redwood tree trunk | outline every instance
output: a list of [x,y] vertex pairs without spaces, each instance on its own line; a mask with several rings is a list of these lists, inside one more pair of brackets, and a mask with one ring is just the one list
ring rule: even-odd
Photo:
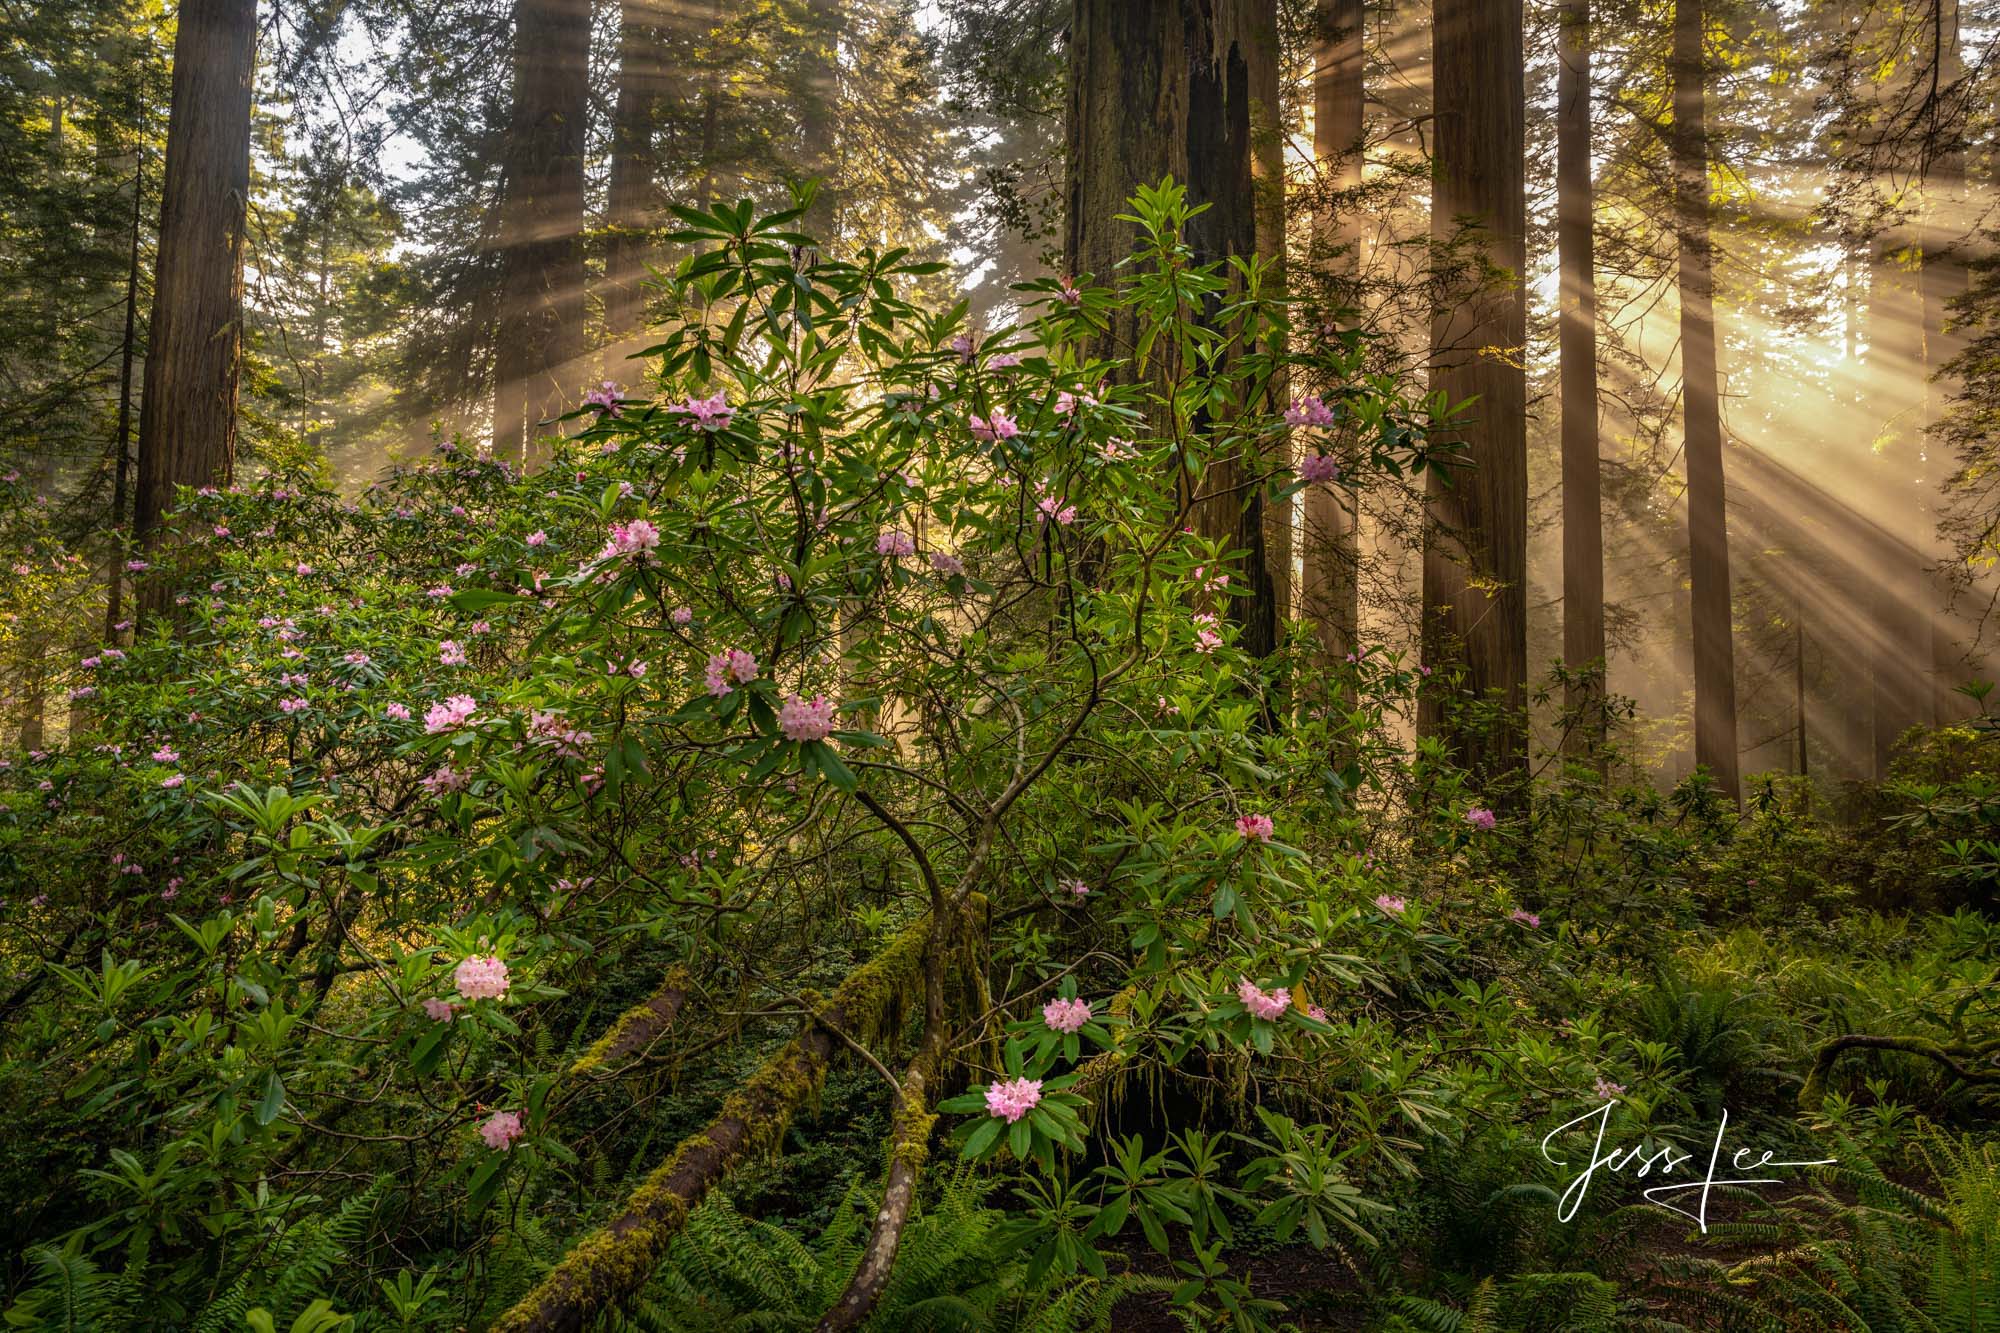
[[674,94],[667,68],[660,0],[623,0],[620,5],[618,81],[611,136],[607,205],[608,237],[603,305],[606,332],[613,350],[606,372],[615,378],[629,341],[642,331],[650,232],[659,220],[658,164],[654,140],[662,101]]
[[[1565,664],[1573,672],[1602,672],[1606,655],[1603,597],[1593,206],[1591,167],[1590,40],[1589,0],[1563,0],[1558,12],[1560,43],[1557,119],[1558,238],[1561,270],[1560,371],[1563,520],[1563,616]],[[1566,746],[1574,755],[1601,755],[1606,732],[1601,675],[1588,686],[1571,685],[1564,704],[1574,721]]]
[[[1462,668],[1466,696],[1497,704],[1503,712],[1490,724],[1452,726],[1448,736],[1460,760],[1480,778],[1505,785],[1526,775],[1526,382],[1520,356],[1526,338],[1523,37],[1521,0],[1436,0],[1433,38],[1436,126],[1433,238],[1441,242],[1457,234],[1463,219],[1479,224],[1488,261],[1505,275],[1433,316],[1430,384],[1455,403],[1474,398],[1460,430],[1471,466],[1431,475],[1424,555],[1424,659],[1433,669]],[[1418,726],[1428,734],[1446,732],[1444,700],[1435,688],[1424,695]]]
[[[1331,189],[1347,192],[1362,182],[1364,117],[1364,0],[1321,0],[1314,44],[1314,153]],[[1359,630],[1357,512],[1342,491],[1330,485],[1315,485],[1305,492],[1302,564],[1302,612],[1310,618],[1324,663],[1329,665],[1356,651]],[[1360,232],[1334,203],[1314,219],[1316,262],[1337,267],[1351,279],[1359,270]]]
[[1704,18],[1702,0],[1677,0],[1673,41],[1674,153],[1678,211],[1684,430],[1688,491],[1697,760],[1732,801],[1740,800],[1731,593],[1713,298],[1712,253],[1708,220],[1708,159],[1705,114]]
[[[162,521],[179,485],[227,484],[233,465],[242,306],[242,266],[249,174],[249,154],[256,29],[256,0],[184,0],[178,16],[154,291],[140,418],[133,528],[142,551],[158,548]],[[166,607],[170,590],[164,579],[148,579],[140,585],[141,614],[155,614]]]
[[[1211,206],[1188,224],[1186,238],[1199,263],[1250,253],[1283,257],[1282,144],[1278,134],[1278,45],[1275,0],[1076,0],[1071,27],[1066,253],[1071,272],[1111,282],[1115,264],[1131,251],[1133,227],[1115,220],[1137,187],[1170,175],[1187,185],[1191,203]],[[1267,656],[1277,645],[1286,583],[1272,556],[1260,486],[1235,491],[1256,459],[1236,458],[1209,467],[1202,489],[1218,498],[1202,504],[1195,521],[1204,537],[1222,537],[1244,556],[1240,572],[1250,595],[1231,599],[1227,612],[1240,626],[1239,644],[1255,656]],[[1127,312],[1090,351],[1099,356],[1130,356],[1136,343],[1137,317]]]
[[539,423],[561,414],[581,373],[584,348],[584,159],[588,88],[589,0],[516,0],[512,107],[507,134],[501,201],[502,295],[496,361],[494,453],[533,469],[542,459]]

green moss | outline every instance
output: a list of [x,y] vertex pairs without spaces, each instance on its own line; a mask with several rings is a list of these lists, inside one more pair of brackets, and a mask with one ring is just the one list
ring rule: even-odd
[[658,990],[646,1000],[625,1011],[619,1018],[572,1066],[570,1072],[574,1076],[589,1074],[603,1067],[611,1051],[641,1025],[659,1023],[659,1016],[652,1006],[674,992],[686,992],[689,982],[684,968],[677,966],[670,970]]

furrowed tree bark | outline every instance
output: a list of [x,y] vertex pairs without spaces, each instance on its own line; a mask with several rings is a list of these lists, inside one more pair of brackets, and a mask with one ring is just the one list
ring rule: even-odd
[[[184,0],[178,15],[153,302],[141,404],[133,527],[141,551],[156,552],[177,485],[227,484],[233,468],[242,312],[242,265],[249,176],[249,153],[256,28],[256,0]],[[157,615],[169,608],[171,585],[155,576],[141,581],[138,598],[141,615]]]
[[1702,0],[1676,0],[1673,39],[1673,142],[1679,239],[1684,438],[1688,484],[1696,758],[1731,802],[1740,802],[1731,587],[1713,297],[1712,251],[1708,218],[1708,146],[1705,123],[1705,21]]
[[[1072,18],[1067,144],[1066,260],[1072,273],[1108,283],[1133,244],[1134,228],[1115,219],[1136,189],[1170,175],[1187,186],[1191,203],[1211,206],[1188,224],[1186,238],[1199,263],[1251,253],[1283,260],[1282,142],[1278,127],[1278,48],[1275,0],[1164,0],[1154,5],[1121,0],[1076,0]],[[1240,628],[1239,645],[1255,656],[1267,656],[1276,646],[1290,579],[1277,568],[1261,486],[1238,488],[1271,460],[1242,455],[1210,466],[1201,488],[1216,498],[1199,506],[1195,526],[1204,537],[1226,539],[1243,557],[1240,576],[1250,595],[1229,599],[1228,612]],[[1137,342],[1137,316],[1127,312],[1087,352],[1105,357],[1130,355]]]
[[1436,671],[1461,668],[1465,693],[1502,709],[1492,726],[1450,725],[1440,690],[1426,690],[1418,713],[1421,733],[1445,736],[1462,762],[1503,801],[1526,775],[1526,380],[1521,358],[1526,342],[1523,40],[1521,0],[1437,0],[1433,33],[1437,152],[1431,228],[1434,242],[1447,242],[1469,221],[1479,228],[1485,259],[1501,275],[1432,317],[1430,385],[1456,403],[1473,398],[1459,431],[1471,466],[1430,476],[1423,568],[1424,661]]
[[[1923,221],[1920,275],[1925,380],[1923,489],[1933,532],[1940,518],[1942,486],[1955,469],[1950,447],[1937,437],[1935,426],[1954,390],[1944,371],[1963,349],[1965,337],[1951,326],[1955,317],[1951,304],[1969,291],[1970,271],[1964,259],[1951,248],[1972,225],[1966,192],[1965,113],[1944,102],[1966,73],[1961,43],[1959,0],[1935,0],[1931,24],[1931,62],[1936,72],[1930,137],[1937,156],[1923,182]],[[1918,701],[1916,721],[1940,726],[1963,720],[1976,711],[1968,699],[1955,693],[1955,686],[1975,673],[1963,662],[1938,576],[1928,568],[1919,572],[1932,647],[1923,685],[1929,697]]]
[[532,469],[545,460],[539,423],[562,414],[584,353],[584,155],[588,96],[589,0],[516,0],[511,111],[507,134],[501,198],[502,302],[497,331],[494,454]]
[[[1362,183],[1364,116],[1365,14],[1363,0],[1320,0],[1314,43],[1314,152],[1329,186],[1340,192],[1352,191]],[[1340,488],[1323,484],[1308,488],[1304,497],[1301,612],[1311,621],[1323,665],[1330,667],[1358,649],[1359,566],[1357,511]],[[1335,268],[1350,280],[1359,272],[1360,232],[1335,204],[1314,218],[1315,262]]]
[[1565,748],[1574,756],[1593,759],[1602,773],[1606,732],[1604,692],[1605,641],[1597,367],[1593,200],[1591,168],[1590,0],[1563,0],[1558,11],[1560,51],[1557,117],[1558,234],[1561,287],[1560,332],[1561,466],[1563,505],[1563,618],[1565,663],[1570,672],[1587,674],[1587,681],[1570,683],[1564,706],[1573,720]]

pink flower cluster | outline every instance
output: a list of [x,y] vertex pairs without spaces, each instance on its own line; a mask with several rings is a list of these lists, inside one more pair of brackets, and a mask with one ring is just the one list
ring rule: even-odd
[[523,1135],[525,1129],[519,1113],[508,1111],[497,1111],[481,1126],[479,1132],[482,1139],[489,1148],[502,1151],[506,1150]]
[[913,538],[907,533],[892,530],[880,533],[876,539],[875,548],[877,554],[893,558],[914,555],[916,547]]
[[1407,908],[1407,901],[1402,897],[1384,894],[1376,896],[1375,904],[1379,909],[1388,914],[1398,916],[1402,915]]
[[289,715],[305,710],[308,706],[308,702],[305,698],[292,697],[279,700],[278,706],[281,712]]
[[609,538],[599,558],[631,557],[644,561],[646,554],[659,546],[660,536],[655,526],[642,518],[626,524],[616,524],[611,527]]
[[941,552],[933,552],[930,557],[930,563],[936,572],[947,577],[962,576],[965,572],[965,565],[959,557]]
[[1334,414],[1318,395],[1312,395],[1296,401],[1285,411],[1284,418],[1287,425],[1295,427],[1321,427],[1331,425],[1334,420]]
[[1033,1109],[1041,1099],[1042,1081],[1024,1078],[998,1081],[988,1086],[984,1095],[989,1113],[1012,1124]]
[[739,649],[728,649],[711,656],[705,665],[705,686],[712,696],[720,697],[732,693],[733,683],[746,684],[758,678],[758,668],[755,658],[750,652]]
[[440,643],[439,652],[440,664],[448,666],[466,665],[467,660],[462,645],[456,641],[446,640]]
[[1288,989],[1282,987],[1268,993],[1264,991],[1246,977],[1240,981],[1237,991],[1240,1001],[1254,1018],[1267,1021],[1277,1021],[1290,1006],[1291,1001]]
[[691,396],[681,404],[668,407],[666,411],[687,417],[692,425],[699,429],[719,431],[731,425],[734,409],[728,405],[725,394],[719,391],[709,399],[697,399]]
[[1492,810],[1477,806],[1469,808],[1464,817],[1466,823],[1481,830],[1489,831],[1496,827],[1497,818]]
[[430,707],[426,712],[424,720],[426,732],[432,734],[456,729],[470,721],[477,709],[477,702],[470,695],[454,695]]
[[1045,1004],[1042,1011],[1045,1024],[1056,1033],[1070,1034],[1076,1032],[1092,1018],[1091,1004],[1079,999],[1066,999],[1058,998]]
[[1019,431],[1018,424],[997,407],[988,419],[975,415],[969,416],[968,425],[971,433],[976,440],[990,443],[1015,437]]
[[1510,920],[1529,927],[1538,927],[1541,923],[1541,919],[1538,914],[1520,909],[1515,909],[1508,914]]
[[1060,498],[1053,496],[1044,496],[1037,502],[1037,508],[1043,521],[1053,521],[1062,526],[1073,525],[1077,518],[1078,510],[1074,505],[1063,505]]
[[422,780],[421,784],[432,796],[439,796],[464,789],[469,785],[470,775],[454,767],[447,765],[436,770]]
[[1340,477],[1340,469],[1337,462],[1332,456],[1320,454],[1308,456],[1300,460],[1297,468],[1300,479],[1305,483],[1314,484],[1332,482]]
[[834,728],[834,704],[822,694],[809,701],[794,693],[783,705],[778,716],[778,725],[786,739],[796,742],[824,741]]
[[1243,838],[1260,842],[1269,842],[1274,835],[1275,827],[1271,818],[1262,814],[1252,814],[1239,817],[1236,822],[1237,831]]
[[549,746],[557,756],[567,758],[582,758],[583,749],[595,740],[591,732],[569,727],[561,714],[554,712],[532,711],[528,737],[531,742]]
[[471,955],[461,962],[454,972],[454,984],[459,994],[468,1000],[505,998],[510,986],[507,964],[495,956]]
[[451,1022],[457,1007],[445,1000],[438,998],[426,998],[421,1003],[426,1016],[437,1022]]
[[597,387],[587,392],[584,396],[585,405],[598,407],[605,415],[614,417],[620,415],[622,410],[619,401],[623,388],[614,381],[605,380]]

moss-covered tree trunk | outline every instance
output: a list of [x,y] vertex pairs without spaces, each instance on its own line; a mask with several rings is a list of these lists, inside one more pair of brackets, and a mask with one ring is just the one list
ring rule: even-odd
[[1677,0],[1673,36],[1674,159],[1678,218],[1685,459],[1688,481],[1696,758],[1731,801],[1740,800],[1730,562],[1727,533],[1709,216],[1708,147],[1705,113],[1705,21],[1702,0]]
[[[1526,336],[1523,40],[1521,0],[1438,0],[1434,10],[1435,166],[1432,231],[1435,241],[1451,241],[1469,221],[1493,277],[1433,313],[1430,385],[1455,403],[1474,400],[1458,427],[1470,466],[1431,476],[1423,560],[1423,657],[1436,673],[1462,669],[1464,692],[1501,712],[1448,729],[1453,750],[1474,773],[1503,792],[1525,775],[1526,580],[1526,379],[1521,357]],[[1447,711],[1440,691],[1425,694],[1418,724],[1426,734],[1446,734]]]
[[494,453],[532,468],[540,462],[538,424],[562,413],[584,368],[584,154],[588,96],[589,0],[516,0],[511,109],[504,151],[500,230],[502,292],[495,363]]
[[[140,417],[133,528],[141,550],[152,551],[160,541],[162,521],[179,485],[227,484],[233,467],[242,313],[242,267],[249,175],[249,154],[256,29],[256,0],[184,0],[178,17],[154,288]],[[142,616],[166,610],[172,590],[164,579],[142,580],[138,596]]]
[[[1275,0],[1076,0],[1072,20],[1068,120],[1066,256],[1070,271],[1107,283],[1134,243],[1133,227],[1116,219],[1137,187],[1170,175],[1187,186],[1192,203],[1210,207],[1188,225],[1186,238],[1201,262],[1250,254],[1283,258],[1282,142],[1278,133],[1278,42]],[[1201,505],[1195,521],[1203,536],[1223,538],[1245,555],[1241,572],[1250,595],[1230,600],[1229,614],[1240,624],[1240,645],[1258,657],[1274,650],[1288,593],[1288,551],[1273,552],[1288,541],[1289,523],[1269,519],[1258,486],[1245,484],[1268,460],[1241,456],[1211,466],[1201,488],[1215,498]],[[1102,356],[1130,356],[1137,342],[1136,314],[1125,313],[1092,350]]]

